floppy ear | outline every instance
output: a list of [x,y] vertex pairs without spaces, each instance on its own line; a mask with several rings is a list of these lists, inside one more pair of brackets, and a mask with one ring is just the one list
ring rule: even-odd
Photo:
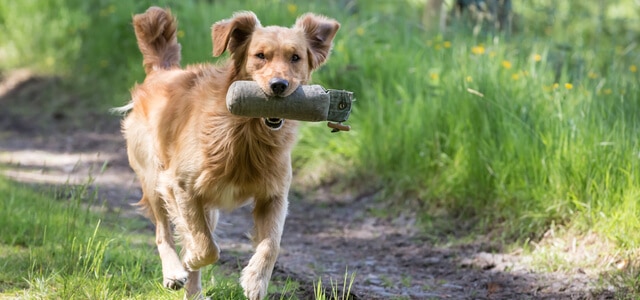
[[232,53],[247,41],[256,27],[260,26],[260,23],[256,16],[253,12],[246,11],[235,13],[231,19],[227,19],[217,22],[212,26],[213,56],[220,56],[226,50]]
[[322,16],[307,13],[298,18],[294,26],[303,30],[309,44],[309,49],[310,65],[313,70],[325,62],[329,55],[332,47],[332,42],[340,26],[338,22],[332,19]]

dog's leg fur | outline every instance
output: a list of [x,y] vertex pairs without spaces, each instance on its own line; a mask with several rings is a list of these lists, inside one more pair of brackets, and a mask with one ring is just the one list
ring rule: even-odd
[[195,271],[189,271],[188,279],[185,288],[186,293],[185,294],[185,299],[203,299],[202,291],[201,278],[201,273],[200,269]]
[[[248,264],[243,270],[240,280],[242,286],[248,299],[263,299],[266,295],[269,282],[276,261],[279,253],[281,239],[288,207],[288,196],[289,184],[278,194],[272,197],[260,198],[256,198],[255,205],[253,211],[254,227],[254,234],[253,238],[255,246],[255,252]],[[290,182],[291,174],[288,180]]]
[[[156,163],[153,158],[151,151],[142,151],[146,147],[141,147],[137,148],[132,145],[128,145],[127,149],[129,161],[131,166],[136,172],[140,180],[143,193],[141,200],[137,204],[156,226],[156,243],[162,264],[163,276],[163,283],[165,287],[173,289],[178,289],[182,288],[187,280],[187,273],[180,260],[176,251],[173,236],[166,206],[162,196],[156,189],[158,185],[158,177],[156,173]],[[123,128],[127,128],[126,133],[129,143],[133,140],[137,141],[141,144],[148,144],[150,138],[148,133],[144,127],[131,126],[131,123],[141,122],[136,118],[127,118],[123,124]]]
[[255,248],[255,252],[248,264],[243,270],[240,280],[242,286],[248,299],[261,299],[266,296],[269,280],[279,253],[281,237],[285,221],[286,214],[288,206],[288,200],[286,194],[275,197],[271,199],[260,199],[261,205],[256,205],[253,212],[255,225],[255,235],[254,239],[257,244]]
[[[188,270],[193,271],[197,270],[205,266],[216,262],[219,257],[219,249],[213,239],[212,233],[214,228],[211,228],[209,220],[211,217],[202,205],[203,200],[185,190],[177,184],[173,184],[171,189],[175,199],[176,209],[172,215],[178,232],[183,238],[183,251],[182,256],[184,265]],[[178,180],[171,180],[171,182],[178,182]]]
[[[202,287],[201,282],[201,273],[200,269],[195,271],[189,271],[187,283],[185,287],[186,293],[186,297],[189,299],[196,298],[200,298],[204,295],[201,294]],[[207,218],[207,222],[212,233],[215,229],[217,223],[219,214],[217,209],[210,210]]]
[[187,272],[183,266],[176,251],[168,216],[167,211],[162,204],[162,199],[154,199],[148,202],[152,212],[156,227],[156,242],[160,258],[161,258],[163,275],[163,285],[168,288],[173,289],[179,289],[183,287],[187,281]]

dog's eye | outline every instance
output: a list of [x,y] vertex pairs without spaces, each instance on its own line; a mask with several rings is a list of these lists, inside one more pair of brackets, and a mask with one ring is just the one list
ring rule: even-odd
[[300,59],[299,55],[295,54],[291,57],[291,61],[294,62],[296,62],[300,60]]
[[257,58],[261,59],[265,59],[265,57],[264,53],[259,53],[255,55]]

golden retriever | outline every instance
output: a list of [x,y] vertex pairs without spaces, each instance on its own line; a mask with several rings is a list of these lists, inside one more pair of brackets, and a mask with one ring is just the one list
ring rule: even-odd
[[[145,13],[133,16],[133,23],[146,74],[144,82],[132,88],[132,101],[120,110],[129,111],[122,124],[130,164],[140,180],[143,194],[138,204],[156,226],[156,242],[162,265],[164,286],[173,289],[186,288],[186,298],[202,298],[200,268],[216,262],[219,257],[219,249],[213,237],[220,209],[230,210],[249,203],[253,204],[255,253],[242,271],[240,282],[248,299],[264,299],[278,253],[288,205],[288,192],[292,176],[290,152],[296,140],[297,121],[269,118],[250,118],[232,115],[226,107],[225,97],[231,83],[238,80],[254,80],[269,96],[287,96],[300,86],[309,82],[312,71],[325,62],[331,50],[333,39],[340,26],[334,19],[308,13],[300,17],[292,27],[262,26],[253,12],[238,12],[231,18],[217,22],[212,26],[213,56],[219,56],[228,50],[230,56],[225,63],[192,65],[182,69],[180,65],[180,45],[177,41],[177,22],[169,10],[151,6]],[[175,251],[171,222],[182,244],[181,256]]]

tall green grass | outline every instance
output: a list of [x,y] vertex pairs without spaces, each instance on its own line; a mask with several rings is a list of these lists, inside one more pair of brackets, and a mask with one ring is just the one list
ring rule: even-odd
[[[331,138],[327,145],[339,149],[327,157],[335,163],[346,160],[360,176],[374,176],[383,190],[404,191],[395,201],[401,203],[408,197],[421,199],[427,208],[446,209],[451,215],[478,219],[478,230],[501,229],[504,237],[522,239],[539,236],[553,223],[592,229],[617,241],[623,248],[636,249],[640,240],[635,232],[640,229],[640,212],[637,208],[639,147],[637,135],[640,120],[635,112],[640,109],[638,55],[635,39],[639,33],[589,35],[591,39],[565,33],[590,30],[562,19],[566,27],[563,36],[557,31],[515,34],[511,36],[471,36],[457,31],[441,35],[424,32],[416,21],[406,21],[406,15],[372,13],[347,19],[339,38],[329,67],[316,78],[330,86],[347,86],[356,92],[357,101],[351,122],[355,131]],[[319,133],[306,128],[301,144],[305,150],[319,146],[314,141]],[[610,29],[617,20],[612,19],[600,25]],[[567,46],[566,41],[576,41],[575,46]],[[526,25],[537,20],[522,20]]]
[[331,135],[321,123],[302,127],[300,142],[294,154],[297,173],[316,182],[345,175],[356,184],[382,187],[387,201],[401,204],[409,198],[421,200],[425,222],[435,210],[477,221],[477,230],[500,229],[504,237],[522,239],[540,236],[552,223],[594,230],[618,242],[622,248],[637,248],[640,212],[636,204],[638,193],[638,127],[640,59],[637,49],[638,5],[628,0],[606,3],[604,8],[595,2],[538,0],[516,4],[517,24],[512,36],[482,34],[475,36],[454,25],[444,35],[423,30],[421,22],[422,1],[358,1],[357,10],[348,10],[340,0],[312,3],[301,1],[151,1],[122,2],[58,0],[54,3],[34,0],[0,3],[0,29],[10,37],[0,42],[3,69],[25,66],[64,77],[75,84],[87,103],[105,108],[125,103],[129,86],[143,79],[141,61],[130,24],[132,14],[144,11],[150,4],[170,6],[179,18],[184,63],[211,61],[210,26],[214,21],[229,17],[234,10],[253,9],[265,24],[292,24],[298,14],[309,10],[331,15],[342,23],[330,61],[313,78],[327,87],[354,90],[357,100],[350,121],[354,131]]
[[[31,298],[89,299],[116,299],[133,298],[138,293],[156,298],[168,298],[155,281],[162,276],[155,255],[149,251],[153,246],[152,241],[148,235],[135,232],[142,227],[139,223],[128,223],[124,227],[107,229],[102,222],[101,215],[90,211],[87,200],[94,198],[82,188],[69,188],[56,191],[35,191],[0,178],[0,192],[3,196],[0,200],[0,264],[4,272],[0,272],[0,297]],[[71,200],[61,199],[54,199],[56,194],[61,196],[72,195]]]
[[[37,190],[0,178],[0,230],[0,298],[5,299],[183,299],[183,292],[166,290],[161,284],[162,273],[154,242],[146,221],[136,218],[119,218],[96,211],[96,195],[88,192],[85,186]],[[218,299],[245,299],[238,280],[240,273],[214,266],[203,269],[203,287],[206,294]],[[296,299],[297,283],[291,279],[276,281],[270,287],[270,293],[280,295],[278,299]]]

